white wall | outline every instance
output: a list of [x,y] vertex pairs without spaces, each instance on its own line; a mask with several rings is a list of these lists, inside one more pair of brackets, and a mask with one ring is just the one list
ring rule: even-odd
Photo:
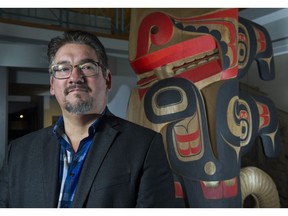
[[112,78],[112,88],[108,96],[108,106],[111,112],[116,115],[122,118],[126,119],[127,115],[127,108],[130,95],[132,90],[136,85],[137,80],[136,77],[119,76],[115,76],[113,77]]

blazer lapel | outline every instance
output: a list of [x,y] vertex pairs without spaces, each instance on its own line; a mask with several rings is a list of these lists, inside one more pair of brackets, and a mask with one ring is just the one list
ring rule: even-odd
[[89,194],[91,187],[105,157],[109,149],[112,144],[114,139],[118,132],[118,131],[113,128],[106,122],[107,118],[106,119],[105,115],[101,121],[106,123],[99,125],[92,144],[88,153],[87,158],[86,158],[82,169],[81,174],[76,191],[72,207],[83,207],[86,199]]
[[55,137],[52,133],[51,135],[51,128],[48,132],[50,137],[50,139],[46,137],[48,140],[48,142],[44,142],[43,151],[42,150],[43,157],[42,155],[43,161],[43,171],[44,191],[45,201],[46,201],[45,205],[48,207],[57,207],[58,200],[59,194],[59,161],[59,153],[60,155],[59,145],[56,136]]

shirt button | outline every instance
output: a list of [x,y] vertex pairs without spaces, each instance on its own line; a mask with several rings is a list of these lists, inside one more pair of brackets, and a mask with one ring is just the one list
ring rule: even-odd
[[70,173],[69,175],[70,177],[74,177],[75,174],[74,173]]

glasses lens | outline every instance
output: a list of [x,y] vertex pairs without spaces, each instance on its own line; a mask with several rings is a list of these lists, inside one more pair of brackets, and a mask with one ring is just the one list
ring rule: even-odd
[[89,62],[87,63],[86,63],[79,65],[79,67],[82,72],[85,76],[90,76],[97,75],[98,73],[98,65],[95,61],[95,63]]
[[72,66],[71,65],[63,64],[59,64],[52,66],[51,70],[54,76],[54,77],[59,78],[64,78],[69,77],[72,70]]

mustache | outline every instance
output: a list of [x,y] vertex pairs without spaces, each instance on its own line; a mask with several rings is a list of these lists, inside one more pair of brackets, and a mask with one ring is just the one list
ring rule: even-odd
[[64,92],[65,95],[68,95],[69,93],[70,92],[77,88],[78,89],[82,89],[82,90],[90,92],[91,90],[91,88],[86,85],[80,84],[74,84],[70,86],[65,89]]

